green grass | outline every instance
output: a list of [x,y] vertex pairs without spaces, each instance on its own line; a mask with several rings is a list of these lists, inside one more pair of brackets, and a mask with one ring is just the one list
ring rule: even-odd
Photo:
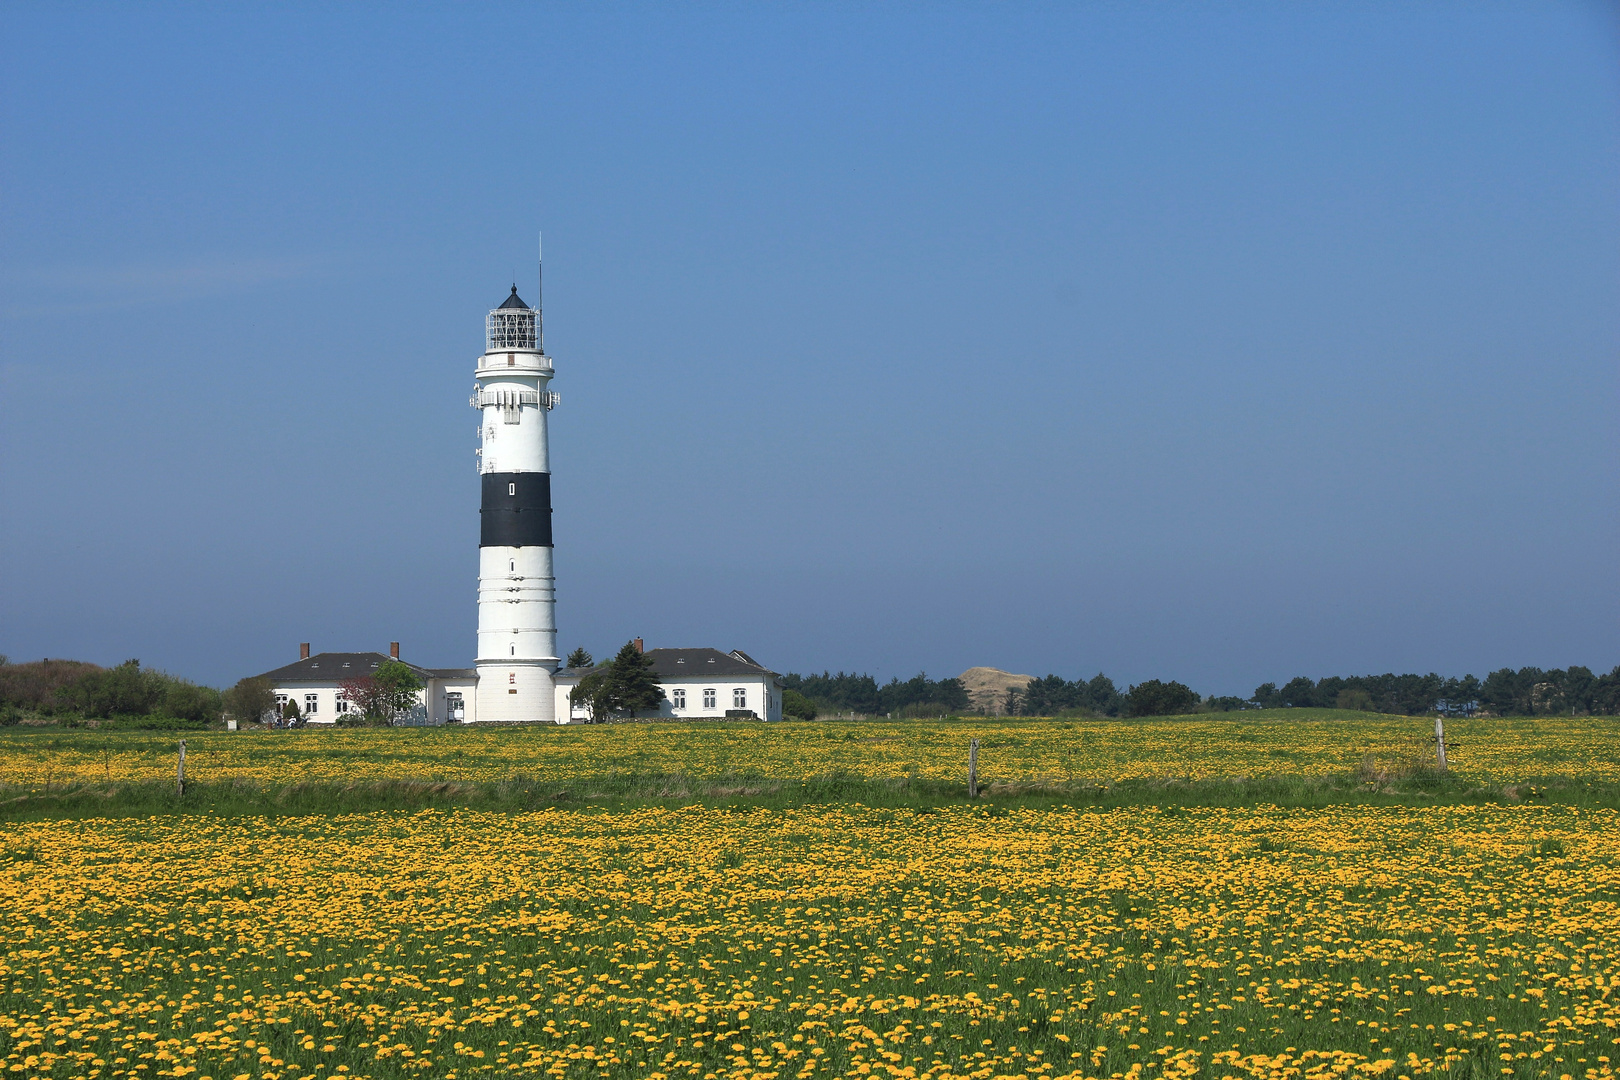
[[983,781],[979,799],[968,799],[965,784],[913,778],[872,779],[834,775],[787,781],[747,774],[701,778],[675,774],[603,776],[561,785],[524,778],[496,782],[386,780],[349,783],[315,782],[278,785],[239,781],[189,784],[183,797],[173,781],[46,785],[39,789],[0,788],[0,821],[191,814],[212,816],[283,816],[328,815],[454,807],[516,813],[548,807],[617,810],[654,806],[695,806],[775,809],[806,806],[838,805],[923,809],[972,803],[987,808],[1068,806],[1098,808],[1156,806],[1167,808],[1271,806],[1304,808],[1342,805],[1413,806],[1528,804],[1620,808],[1620,785],[1552,777],[1538,782],[1495,785],[1424,771],[1372,784],[1356,776],[1313,778],[1280,776],[1257,779],[1131,780],[1108,784]]

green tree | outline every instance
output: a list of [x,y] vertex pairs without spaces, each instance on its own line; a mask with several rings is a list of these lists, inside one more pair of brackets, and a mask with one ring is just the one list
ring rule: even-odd
[[418,694],[425,685],[411,667],[397,660],[389,660],[379,666],[373,677],[380,691],[377,707],[386,723],[392,724],[418,704]]
[[223,711],[223,695],[215,688],[198,685],[182,679],[172,679],[167,686],[160,704],[160,712],[166,716],[200,725],[214,724],[221,719]]
[[142,669],[138,660],[132,659],[112,668],[93,671],[60,689],[59,698],[63,705],[95,718],[108,718],[116,716],[143,716],[155,712],[165,693],[167,680],[159,672]]
[[1370,695],[1363,689],[1353,687],[1338,691],[1335,701],[1335,707],[1342,710],[1350,710],[1370,712],[1374,711]]
[[784,717],[802,720],[814,720],[818,714],[817,706],[808,698],[796,690],[788,688],[783,691],[782,713]]
[[626,642],[612,661],[609,676],[609,708],[612,713],[622,712],[631,716],[643,711],[656,709],[665,698],[665,694],[654,673],[652,660],[632,641]]
[[418,704],[417,695],[424,685],[413,669],[398,660],[387,660],[371,674],[356,677],[342,682],[342,692],[357,714],[344,725],[390,726]]
[[590,653],[582,647],[578,647],[567,656],[566,665],[569,669],[580,670],[590,668],[593,664],[593,659]]
[[223,694],[223,706],[226,713],[240,723],[258,723],[276,708],[273,688],[267,679],[260,677],[249,677],[241,680]]
[[281,708],[280,715],[286,726],[293,727],[303,727],[305,720],[294,698],[290,695]]
[[1178,682],[1164,682],[1155,679],[1130,687],[1125,696],[1127,715],[1135,717],[1147,716],[1170,715],[1189,712],[1200,703],[1200,696],[1185,685]]
[[579,684],[572,689],[569,696],[571,705],[586,709],[588,722],[601,723],[610,717],[612,708],[611,695],[611,663],[603,665],[582,678]]

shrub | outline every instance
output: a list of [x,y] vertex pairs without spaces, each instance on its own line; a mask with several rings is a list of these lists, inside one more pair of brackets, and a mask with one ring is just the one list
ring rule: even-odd
[[98,730],[135,730],[182,731],[207,729],[208,721],[153,714],[137,716],[120,716],[102,721],[98,726]]
[[276,705],[273,688],[268,680],[261,677],[243,678],[221,696],[224,711],[240,723],[259,723],[265,716],[274,712]]
[[27,663],[0,665],[0,703],[13,705],[26,711],[50,712],[58,705],[58,696],[61,691],[84,676],[102,670],[99,666],[84,662],[68,660],[46,659]]
[[818,710],[814,702],[796,690],[790,688],[784,689],[782,709],[784,718],[790,718],[802,720],[814,720],[818,714]]
[[173,679],[165,690],[159,711],[161,715],[201,725],[216,723],[221,720],[223,711],[223,695],[216,689],[191,683],[183,680]]
[[90,672],[58,690],[57,699],[60,704],[92,718],[144,715],[154,712],[167,691],[166,678],[159,672],[142,669],[138,660],[131,659],[113,668]]

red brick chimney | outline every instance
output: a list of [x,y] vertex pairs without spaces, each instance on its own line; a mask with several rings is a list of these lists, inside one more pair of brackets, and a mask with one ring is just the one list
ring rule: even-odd
[[392,659],[397,660],[399,659],[399,642],[395,641],[390,643],[390,655]]
[[306,642],[300,644],[300,660],[307,660],[310,656],[310,643]]
[[639,637],[633,640],[638,654],[644,653],[644,646],[643,639]]

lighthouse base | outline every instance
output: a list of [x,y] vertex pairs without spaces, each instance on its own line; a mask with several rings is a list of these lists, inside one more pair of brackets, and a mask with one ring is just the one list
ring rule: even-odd
[[476,723],[556,723],[555,661],[528,661],[520,659],[507,659],[501,661],[477,664],[478,680],[476,692]]

